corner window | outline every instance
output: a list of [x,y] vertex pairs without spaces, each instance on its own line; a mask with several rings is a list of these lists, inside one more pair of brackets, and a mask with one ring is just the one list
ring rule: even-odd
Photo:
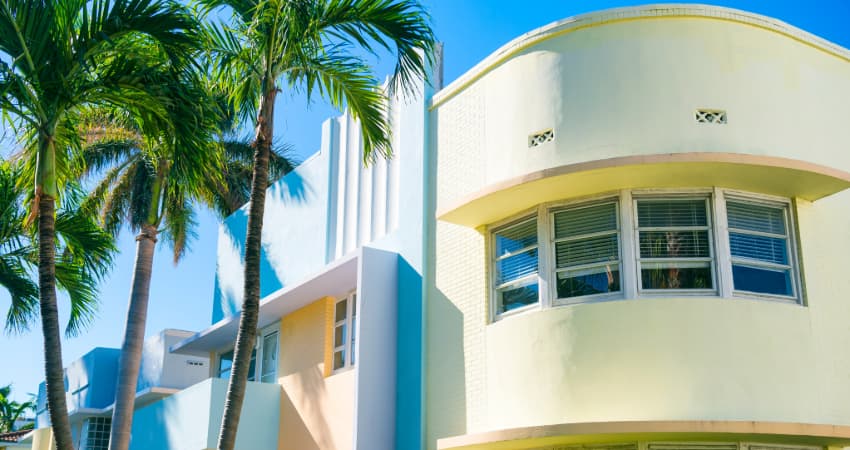
[[538,266],[538,251],[537,222],[536,217],[523,219],[516,223],[501,228],[493,232],[494,250],[494,271],[496,307],[499,314],[537,303],[539,299]]
[[334,312],[333,355],[333,370],[338,370],[355,365],[355,355],[357,308],[357,298],[356,293],[351,293],[348,297],[338,300],[335,305]]
[[546,307],[572,303],[624,298],[640,298],[664,295],[713,295],[725,298],[767,298],[801,303],[789,201],[715,188],[688,192],[662,191],[622,191],[620,195],[575,203],[539,207],[537,213],[491,228],[492,308],[494,318],[533,305]]
[[748,202],[729,199],[727,203],[728,231],[732,266],[733,284],[735,291],[790,297],[796,297],[792,261],[789,250],[791,246],[787,206]]

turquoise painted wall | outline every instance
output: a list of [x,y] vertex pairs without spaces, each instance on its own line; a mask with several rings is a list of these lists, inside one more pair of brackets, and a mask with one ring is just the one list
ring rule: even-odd
[[[114,401],[118,362],[121,351],[117,349],[97,347],[71,363],[65,368],[65,382],[67,406],[69,411],[84,408],[100,409],[111,405]],[[36,428],[50,426],[49,416],[46,410],[46,392],[45,385],[43,381],[39,386],[37,401],[37,411],[45,410],[36,416]]]

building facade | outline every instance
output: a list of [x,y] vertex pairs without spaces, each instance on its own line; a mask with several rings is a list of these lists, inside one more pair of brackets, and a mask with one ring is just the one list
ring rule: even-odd
[[428,448],[561,448],[568,445],[667,448],[742,448],[746,446],[845,445],[850,421],[846,317],[850,287],[839,262],[850,250],[844,231],[849,221],[850,133],[837,110],[850,95],[849,52],[784,23],[744,12],[696,5],[661,5],[605,11],[562,21],[519,37],[433,97],[431,105],[435,149],[435,225],[426,318],[426,444]]
[[[850,252],[850,129],[843,120],[850,93],[850,52],[778,20],[740,11],[699,5],[656,5],[604,11],[566,19],[518,37],[446,87],[442,87],[440,58],[416,97],[390,102],[394,157],[364,167],[358,125],[347,115],[325,122],[321,150],[268,190],[265,218],[259,337],[237,442],[237,449],[457,449],[780,450],[850,446],[850,326],[850,283],[841,262]],[[212,326],[167,347],[171,354],[210,360],[205,380],[136,410],[131,449],[207,449],[215,446],[238,323],[246,213],[240,210],[220,226]]]

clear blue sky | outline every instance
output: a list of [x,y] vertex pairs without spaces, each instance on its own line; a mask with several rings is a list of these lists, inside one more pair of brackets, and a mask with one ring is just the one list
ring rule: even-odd
[[[577,14],[614,7],[643,4],[648,2],[617,0],[423,0],[431,15],[437,36],[444,44],[444,73],[446,82],[452,81],[511,39],[545,24]],[[160,245],[154,264],[147,332],[149,336],[166,327],[198,331],[210,325],[217,232],[217,220],[205,212],[200,218],[199,239],[194,243],[192,252],[176,267],[172,264],[168,248]],[[66,364],[96,346],[120,347],[134,257],[134,237],[125,230],[119,242],[121,254],[110,277],[102,284],[99,317],[91,328],[79,337],[63,341],[63,360]],[[722,0],[713,4],[746,10],[777,18],[843,46],[850,48],[850,0],[812,0],[807,2],[775,0]],[[23,400],[28,392],[35,392],[43,376],[42,340],[39,329],[22,336],[0,335],[0,386],[13,382],[16,399]],[[320,122],[337,113],[323,103],[306,104],[300,95],[280,95],[275,133],[281,140],[293,145],[302,160],[320,148]],[[0,290],[0,313],[5,314],[9,306],[8,294]],[[391,63],[385,59],[379,63],[377,72],[382,78],[391,69]],[[60,312],[67,318],[67,302],[60,303]]]

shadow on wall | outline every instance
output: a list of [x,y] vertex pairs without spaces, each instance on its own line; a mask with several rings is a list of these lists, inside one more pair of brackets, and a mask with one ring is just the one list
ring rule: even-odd
[[[323,371],[325,346],[326,300],[320,299],[284,318],[281,328],[279,382],[283,389],[280,413],[281,423],[278,448],[283,449],[305,450],[332,448],[338,448],[343,443],[333,441],[335,428],[332,424],[339,422],[339,416],[350,412],[341,410],[344,405],[339,398],[335,398],[334,393],[340,394],[339,389],[332,392],[333,385],[340,387],[338,375],[326,378]],[[350,371],[340,375],[352,375]]]
[[422,392],[422,275],[400,254],[398,260],[398,278],[397,343],[396,424],[396,448],[413,449],[418,447],[421,440],[422,416],[421,418]]
[[[427,366],[427,381],[425,395],[427,400],[426,409],[428,428],[426,434],[430,445],[432,439],[439,437],[454,436],[466,434],[467,428],[467,414],[464,343],[464,325],[463,314],[447,297],[442,291],[432,285],[427,305],[428,329]],[[439,396],[429,396],[428,392],[439,393]]]
[[[336,447],[333,437],[331,426],[326,419],[331,412],[322,406],[329,404],[327,388],[324,381],[323,372],[318,365],[309,369],[290,375],[287,379],[281,404],[281,420],[286,422],[286,432],[280,433],[279,449],[317,450]],[[307,395],[301,399],[293,398],[290,394],[297,392]]]
[[[213,322],[236,315],[239,311],[243,294],[242,288],[244,280],[244,248],[247,232],[248,210],[247,204],[227,218],[222,224],[223,238],[228,242],[220,242],[214,290],[213,315]],[[266,206],[277,205],[304,204],[313,191],[309,184],[296,170],[290,173],[267,189]],[[265,245],[261,250],[260,270],[261,277],[260,297],[282,288],[283,284],[276,275],[267,255]],[[223,262],[221,258],[238,258],[238,264],[234,261]],[[270,231],[264,228],[264,234]],[[222,250],[222,246],[230,248]]]

